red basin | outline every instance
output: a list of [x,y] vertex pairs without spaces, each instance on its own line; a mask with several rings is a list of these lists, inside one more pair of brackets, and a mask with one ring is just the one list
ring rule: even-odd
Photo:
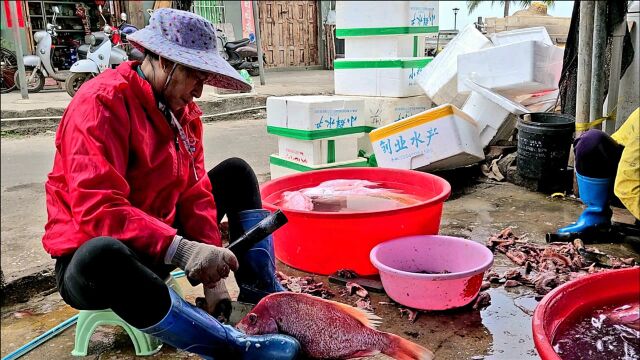
[[438,233],[440,224],[443,202],[449,197],[451,189],[449,183],[442,178],[429,174],[415,171],[378,168],[344,168],[307,172],[279,178],[264,184],[261,189],[263,206],[270,211],[281,208],[273,204],[280,199],[283,192],[316,186],[322,182],[335,179],[359,179],[377,182],[388,188],[398,189],[426,200],[414,205],[392,210],[365,212],[311,212],[282,208],[289,221],[282,229],[274,233],[274,240],[276,257],[286,264],[304,271],[325,275],[331,274],[340,269],[350,269],[361,275],[370,275],[378,273],[369,260],[369,254],[373,247],[384,241],[409,235],[433,235]]
[[544,360],[562,360],[553,349],[552,344],[555,335],[560,326],[565,322],[571,323],[584,314],[605,306],[640,297],[640,267],[616,270],[590,275],[567,283],[555,289],[545,296],[535,309],[532,324],[534,342],[540,356]]

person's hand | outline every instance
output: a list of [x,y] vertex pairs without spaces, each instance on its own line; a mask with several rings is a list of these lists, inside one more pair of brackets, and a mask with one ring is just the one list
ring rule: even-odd
[[205,288],[214,288],[220,280],[227,277],[230,271],[236,271],[239,266],[238,261],[234,254],[229,250],[224,248],[180,238],[176,251],[170,261],[173,264],[184,270],[186,275],[189,279],[201,282]]
[[204,298],[200,297],[196,298],[196,305],[223,323],[228,323],[232,310],[231,299],[225,283],[222,279],[212,288],[204,287]]

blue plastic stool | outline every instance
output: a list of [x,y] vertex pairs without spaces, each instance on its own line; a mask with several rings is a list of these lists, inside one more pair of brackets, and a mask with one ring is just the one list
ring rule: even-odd
[[[162,342],[158,339],[139,330],[127,323],[110,309],[104,310],[80,310],[76,327],[74,350],[70,353],[74,356],[86,356],[88,350],[90,339],[96,328],[103,325],[112,325],[119,326],[124,329],[129,336],[133,343],[135,350],[136,356],[149,356],[158,352],[162,346]],[[166,281],[168,288],[171,288],[183,297],[180,287],[172,276]]]

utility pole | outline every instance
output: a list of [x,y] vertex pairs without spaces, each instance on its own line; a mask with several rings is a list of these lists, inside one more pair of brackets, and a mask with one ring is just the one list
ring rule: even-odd
[[[605,79],[604,75],[605,59],[605,55],[607,40],[606,27],[607,5],[607,1],[595,1],[595,10],[593,36],[593,45],[592,68],[591,74],[593,79],[590,99],[589,122],[591,122],[602,117],[603,113],[604,93],[604,87]],[[600,128],[599,125],[593,128]],[[609,122],[604,123],[608,124]]]
[[[580,6],[579,31],[578,58],[577,85],[576,114],[576,123],[579,124],[589,122],[591,80],[593,40],[593,25],[595,6],[595,1],[581,1]],[[577,136],[584,130],[576,131]]]
[[254,25],[256,37],[256,42],[258,54],[259,67],[260,77],[260,84],[265,85],[264,65],[263,60],[263,52],[261,44],[261,37],[260,30],[258,5],[257,0],[253,0],[252,3],[254,21]]
[[[608,92],[608,98],[606,112],[608,114],[617,113],[617,108],[619,97],[619,92],[621,68],[622,59],[623,43],[627,23],[626,18],[618,24],[614,25],[612,44],[611,57],[610,72]],[[625,119],[616,115],[614,121],[611,120],[605,123],[605,130],[607,134],[612,134],[624,123]]]
[[19,80],[18,78],[20,91],[23,99],[29,99],[26,78],[26,73],[24,65],[22,42],[20,37],[19,24],[17,15],[20,4],[16,1],[11,1],[14,5],[11,11],[12,25],[12,30],[14,38],[14,42],[16,45],[16,55],[18,68]]

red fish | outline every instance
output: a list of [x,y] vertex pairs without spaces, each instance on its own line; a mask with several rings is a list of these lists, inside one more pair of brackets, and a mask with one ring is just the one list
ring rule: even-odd
[[282,292],[272,294],[262,299],[251,312],[244,317],[237,325],[238,329],[250,335],[271,334],[280,333],[292,336],[300,342],[303,350],[308,357],[323,359],[348,359],[373,355],[381,353],[400,360],[431,360],[434,354],[428,349],[393,334],[379,331],[374,328],[379,322],[380,318],[375,315],[347,305],[299,293]]
[[609,318],[612,323],[617,324],[622,324],[627,326],[640,332],[640,302],[632,305],[627,305],[619,307],[605,314],[606,317]]

